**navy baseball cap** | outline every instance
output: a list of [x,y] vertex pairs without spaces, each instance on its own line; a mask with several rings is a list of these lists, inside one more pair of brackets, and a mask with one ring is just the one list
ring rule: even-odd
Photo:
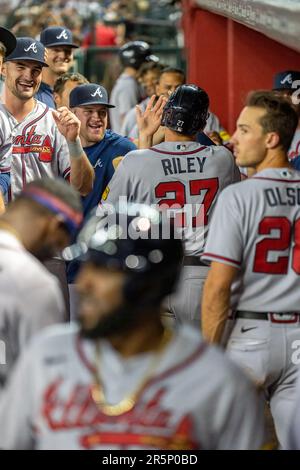
[[73,43],[73,37],[72,32],[68,29],[64,27],[58,26],[52,26],[44,29],[40,34],[40,40],[42,44],[46,47],[65,46],[69,46],[73,48],[78,48],[79,46]]
[[11,32],[7,29],[3,27],[0,27],[0,42],[5,46],[6,50],[6,56],[7,56],[12,53],[16,46],[16,38],[12,32]]
[[109,108],[114,108],[114,105],[109,104],[108,99],[108,94],[105,88],[98,84],[92,83],[87,84],[83,84],[76,87],[71,91],[69,99],[71,108],[81,106],[98,104],[99,105],[103,105]]
[[30,60],[37,62],[44,66],[49,67],[45,61],[45,49],[43,45],[38,41],[32,38],[28,37],[20,37],[22,38],[17,38],[16,42],[16,46],[12,53],[5,58],[5,61]]
[[299,80],[300,80],[300,71],[295,71],[287,70],[289,71],[285,71],[277,73],[274,77],[273,84],[273,90],[293,89],[292,85],[294,81]]

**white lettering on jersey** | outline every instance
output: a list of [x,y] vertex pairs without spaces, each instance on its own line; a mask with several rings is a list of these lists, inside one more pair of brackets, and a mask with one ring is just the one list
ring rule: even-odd
[[286,82],[290,84],[292,84],[292,76],[293,75],[289,74],[285,76],[283,80],[282,79],[280,83],[282,84],[282,85],[286,83]]
[[300,103],[300,80],[294,80],[292,84],[292,88],[295,89],[297,89],[293,92],[292,97],[292,103],[295,105],[299,105]]
[[24,52],[29,52],[31,49],[36,55],[37,51],[36,42],[32,42],[34,43],[31,43],[29,47],[27,48],[28,49],[24,48]]
[[103,98],[103,95],[101,90],[99,86],[94,93],[90,95],[93,97],[95,97],[97,95],[101,98]]
[[64,38],[66,41],[68,38],[68,32],[67,34],[66,30],[63,30],[57,37],[56,35],[56,39],[59,39]]

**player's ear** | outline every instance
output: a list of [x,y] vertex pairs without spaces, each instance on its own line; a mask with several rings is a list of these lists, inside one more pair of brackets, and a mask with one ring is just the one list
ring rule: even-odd
[[53,95],[54,101],[57,109],[58,108],[61,106],[61,99],[60,95],[56,92],[54,92]]
[[5,78],[7,74],[7,69],[8,63],[6,62],[4,62],[2,66],[2,74]]
[[70,236],[66,229],[65,223],[63,217],[59,215],[55,215],[48,220],[47,229],[48,239],[51,239],[55,245],[58,250],[62,249],[66,247],[70,241]]
[[266,147],[269,149],[273,149],[279,146],[280,142],[280,140],[279,135],[275,132],[270,132],[266,134]]

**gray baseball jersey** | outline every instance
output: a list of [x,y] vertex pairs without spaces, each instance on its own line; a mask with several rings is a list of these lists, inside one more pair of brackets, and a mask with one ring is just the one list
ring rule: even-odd
[[26,251],[21,242],[8,232],[4,230],[0,230],[0,338],[1,344],[5,344],[5,360],[0,366],[0,391],[3,386],[17,358],[30,338],[38,331],[44,327],[64,320],[64,304],[59,286],[55,277],[49,273],[39,261]]
[[[212,214],[218,195],[223,188],[235,181],[239,181],[240,175],[231,153],[223,147],[217,146],[205,147],[195,142],[169,142],[157,145],[149,149],[130,152],[120,164],[103,196],[106,202],[115,206],[121,196],[127,196],[129,202],[136,202],[150,204],[168,210],[168,216],[174,216],[176,224],[184,242],[186,256],[198,256],[202,253],[205,240],[208,232],[209,220]],[[206,266],[185,266],[182,271],[178,292],[167,299],[165,308],[173,314],[178,321],[187,321],[195,325],[199,330],[200,314],[200,305],[203,286],[208,270]]]
[[287,437],[290,418],[292,412],[298,366],[292,360],[294,343],[300,336],[300,317],[293,312],[300,312],[299,276],[300,272],[299,240],[300,234],[300,172],[286,168],[265,169],[249,179],[225,189],[218,200],[212,220],[203,258],[207,260],[216,261],[238,268],[237,277],[232,287],[231,307],[238,312],[227,342],[227,351],[230,357],[246,370],[259,385],[263,387],[271,409],[279,442],[283,448],[287,448]]
[[[134,406],[131,410],[118,416],[108,416],[96,405],[91,396],[91,387],[94,382],[95,354],[95,342],[80,339],[75,325],[52,327],[37,337],[20,359],[12,375],[0,405],[0,448],[9,449],[161,449],[167,450],[222,449],[259,449],[265,442],[263,409],[262,402],[253,386],[243,373],[219,351],[203,342],[190,327],[179,328],[162,353],[155,371],[140,393]],[[105,341],[101,341],[101,361],[97,364],[108,403],[117,403],[134,390],[145,376],[145,372],[153,360],[153,353],[146,353],[124,359]]]
[[219,197],[211,223],[209,234],[202,259],[218,261],[231,265],[239,269],[236,281],[233,285],[231,303],[233,309],[261,312],[289,312],[300,311],[300,290],[298,289],[300,269],[298,246],[298,241],[300,234],[300,193],[299,189],[300,177],[300,172],[295,170],[283,169],[267,169],[258,173],[253,177],[238,184],[226,188]]
[[178,229],[182,231],[186,254],[196,256],[202,253],[204,244],[208,231],[208,225],[218,196],[223,188],[232,183],[240,180],[240,175],[231,152],[221,146],[206,147],[194,142],[164,142],[149,149],[133,151],[127,154],[120,164],[104,193],[102,202],[115,206],[118,202],[120,196],[126,196],[129,202],[135,202],[155,205],[160,208],[169,210],[169,216],[174,215]]
[[128,111],[138,103],[142,100],[142,90],[140,86],[135,78],[124,73],[123,72],[117,80],[112,90],[110,100],[112,104],[117,107],[110,109],[110,121],[112,130],[117,133],[121,134],[122,123],[121,116],[125,116]]
[[19,122],[10,114],[3,104],[0,104],[0,121],[1,125],[0,138],[0,165],[2,172],[10,172],[11,178],[11,197],[13,197],[22,190],[25,185],[32,180],[46,176],[51,177],[55,177],[60,176],[68,180],[70,173],[70,159],[69,152],[66,140],[60,133],[53,118],[52,113],[43,103],[36,101],[36,104],[32,112],[28,114],[24,120]]

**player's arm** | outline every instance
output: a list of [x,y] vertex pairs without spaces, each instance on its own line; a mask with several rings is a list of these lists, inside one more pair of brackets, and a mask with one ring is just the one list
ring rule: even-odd
[[70,182],[83,196],[87,195],[92,189],[95,175],[94,170],[87,157],[82,147],[80,140],[80,121],[67,107],[62,107],[52,113],[55,121],[60,132],[65,138],[68,145],[70,157]]
[[1,174],[0,172],[0,215],[5,212],[5,208],[4,195],[7,194],[8,190],[10,186],[10,175],[9,173],[5,173]]
[[204,285],[201,313],[202,323],[202,332],[205,338],[210,342],[220,343],[222,338],[230,307],[230,303],[231,285],[236,276],[238,269],[232,266],[218,262],[212,261],[210,269]]
[[0,215],[4,213],[5,211],[5,205],[3,196],[0,190]]
[[153,144],[153,137],[160,127],[164,107],[166,103],[166,98],[160,96],[155,104],[156,97],[154,94],[149,101],[146,108],[144,114],[137,104],[136,109],[137,123],[139,132],[138,147],[141,149],[146,148],[150,148]]

